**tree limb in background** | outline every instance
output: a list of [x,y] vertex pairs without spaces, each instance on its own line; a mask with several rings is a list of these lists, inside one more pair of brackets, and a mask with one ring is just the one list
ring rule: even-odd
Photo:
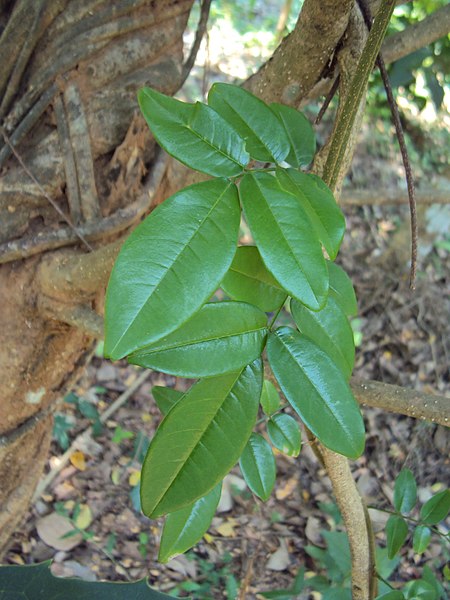
[[450,4],[447,5],[435,11],[417,23],[408,27],[402,31],[387,37],[382,45],[381,52],[386,63],[391,63],[424,47],[442,37],[446,36],[450,30]]

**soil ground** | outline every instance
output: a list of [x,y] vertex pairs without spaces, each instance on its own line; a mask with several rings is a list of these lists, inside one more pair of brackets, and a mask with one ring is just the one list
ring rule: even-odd
[[[189,382],[149,371],[147,379],[98,431],[76,446],[77,453],[63,469],[58,467],[64,448],[92,424],[96,414],[106,410],[143,372],[123,362],[112,364],[96,355],[68,399],[61,406],[59,421],[62,428],[55,435],[47,470],[57,469],[58,474],[33,505],[23,526],[16,534],[6,561],[15,564],[29,564],[52,558],[54,575],[118,581],[147,577],[158,590],[187,595],[189,586],[194,599],[257,598],[260,591],[289,587],[301,566],[309,573],[320,573],[320,566],[305,550],[306,545],[325,546],[322,530],[339,529],[328,479],[306,443],[297,460],[277,454],[277,489],[265,504],[254,498],[245,487],[238,468],[234,469],[209,532],[192,551],[163,565],[156,561],[162,521],[150,521],[139,512],[136,502],[140,457],[161,418],[151,394],[152,385],[168,385],[184,390]],[[358,342],[355,375],[448,395],[449,309],[448,283],[450,275],[449,240],[441,223],[450,223],[449,211],[440,205],[419,211],[424,230],[419,252],[417,287],[412,293],[408,286],[408,212],[406,207],[378,207],[344,208],[348,229],[338,260],[347,271],[355,284],[360,311],[353,323]],[[442,426],[364,408],[367,431],[366,453],[351,466],[359,486],[369,504],[388,509],[391,505],[394,480],[403,467],[411,468],[419,484],[419,499],[422,503],[449,482],[450,437]],[[390,126],[373,116],[366,121],[347,186],[377,190],[402,188],[401,166]],[[414,555],[408,541],[392,580],[405,581],[419,577],[424,564],[430,565],[442,579],[442,569],[450,555],[450,550],[435,538],[423,556]],[[416,151],[415,171],[421,183],[442,185],[446,175],[434,141],[425,135],[424,147]],[[41,518],[55,512],[68,514],[86,534],[67,538],[75,547],[66,550],[53,547],[58,528],[48,532]],[[238,68],[251,59],[236,55],[210,59],[207,85],[216,78],[230,77],[233,62]],[[384,527],[388,514],[372,510],[378,545],[385,546]],[[202,83],[206,76],[199,66],[192,76]],[[426,164],[421,158],[432,157]]]

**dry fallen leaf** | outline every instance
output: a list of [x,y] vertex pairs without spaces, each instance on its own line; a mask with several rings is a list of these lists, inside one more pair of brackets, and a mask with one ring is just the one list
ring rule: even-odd
[[83,472],[86,468],[86,462],[84,453],[80,450],[75,450],[70,457],[70,461],[73,466],[77,469]]
[[76,533],[68,537],[62,537],[67,533],[72,532],[74,528],[70,521],[65,517],[54,512],[38,520],[36,525],[37,533],[44,543],[58,550],[66,551],[71,549],[78,545],[83,539],[81,533]]
[[287,569],[290,564],[290,559],[286,541],[282,538],[279,539],[280,545],[279,549],[276,552],[272,554],[267,563],[266,568],[277,571],[281,571]]
[[237,524],[236,520],[232,518],[225,520],[221,525],[220,525],[216,527],[217,533],[223,537],[235,537],[236,535],[235,528]]
[[135,487],[140,481],[140,471],[136,470],[134,470],[130,473],[129,478],[129,483],[131,487]]

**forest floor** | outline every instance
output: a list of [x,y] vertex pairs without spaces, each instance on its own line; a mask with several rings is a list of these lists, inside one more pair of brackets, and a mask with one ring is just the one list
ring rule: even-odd
[[[297,459],[278,454],[276,490],[265,504],[254,497],[247,488],[237,467],[226,480],[219,508],[208,533],[193,550],[162,565],[156,561],[162,520],[151,521],[140,513],[138,497],[140,460],[161,418],[150,391],[155,384],[185,389],[189,382],[149,371],[134,393],[101,426],[96,418],[142,376],[143,371],[124,362],[113,364],[101,358],[101,347],[58,413],[48,469],[56,474],[34,503],[7,556],[8,563],[27,564],[53,559],[52,572],[59,576],[75,576],[90,580],[126,581],[147,577],[156,589],[181,596],[191,594],[194,599],[258,598],[258,592],[290,587],[301,567],[310,575],[326,573],[326,560],[346,553],[343,536],[323,536],[324,531],[343,531],[328,479],[306,443]],[[343,208],[348,229],[337,261],[348,271],[356,289],[360,313],[353,321],[357,344],[355,375],[449,396],[449,341],[450,217],[448,205],[418,209],[422,224],[416,291],[408,289],[409,215],[407,207],[372,206]],[[353,474],[369,506],[391,509],[394,480],[404,466],[412,470],[419,485],[419,505],[448,484],[450,477],[450,436],[442,426],[363,408],[367,431],[366,452],[352,464]],[[401,163],[390,124],[371,113],[366,120],[347,185],[351,189],[372,189],[375,197],[385,189],[404,191]],[[421,123],[419,142],[410,141],[418,187],[441,186],[448,176],[441,156],[446,153]],[[450,557],[450,550],[435,536],[424,555],[413,554],[411,540],[405,544],[391,581],[407,581],[419,577],[425,564],[430,566],[442,580],[442,569]],[[198,66],[193,77],[207,87],[215,78],[244,77],[242,64],[249,65],[249,56],[218,57],[210,50],[208,73]],[[384,547],[387,513],[371,509],[378,546]],[[61,469],[61,458],[71,443],[76,451]],[[60,539],[68,520],[76,535]],[[93,425],[96,435],[78,436]],[[325,550],[320,561],[312,546]],[[320,142],[326,122],[318,132]]]

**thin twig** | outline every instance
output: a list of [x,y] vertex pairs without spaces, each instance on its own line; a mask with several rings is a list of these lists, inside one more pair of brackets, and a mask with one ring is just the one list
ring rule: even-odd
[[[418,234],[415,188],[411,165],[406,145],[398,107],[392,89],[384,60],[380,51],[377,57],[377,65],[380,71],[383,83],[390,108],[402,157],[407,185],[410,211],[411,235],[411,256],[410,279],[410,288],[415,290],[415,286],[417,263],[417,256]],[[357,0],[367,27],[370,32],[372,22],[371,12],[366,0]]]
[[[77,436],[69,448],[65,451],[63,455],[59,457],[58,464],[50,470],[48,474],[41,480],[37,487],[33,496],[32,502],[36,502],[59,473],[68,463],[73,452],[83,444],[91,436],[92,426],[90,426]],[[149,376],[151,371],[147,369],[136,379],[134,383],[121,394],[99,417],[100,422],[103,423],[126,402],[129,398],[145,381]]]
[[182,67],[182,74],[179,88],[183,85],[187,78],[191,70],[194,65],[201,42],[206,30],[212,0],[203,0],[201,4],[200,13],[200,17],[197,28],[195,39],[191,49],[189,57]]
[[39,189],[42,194],[62,218],[66,221],[69,226],[89,251],[93,250],[92,246],[89,243],[74,225],[69,217],[65,214],[54,200],[44,189],[36,178],[31,172],[25,164],[22,158],[12,144],[3,127],[0,127],[0,130],[4,138],[6,143],[10,148],[12,152],[26,173]]
[[320,123],[329,105],[337,91],[339,87],[340,79],[339,73],[335,79],[332,86],[328,92],[324,101],[317,116],[316,117],[315,121],[314,121],[316,125]]

